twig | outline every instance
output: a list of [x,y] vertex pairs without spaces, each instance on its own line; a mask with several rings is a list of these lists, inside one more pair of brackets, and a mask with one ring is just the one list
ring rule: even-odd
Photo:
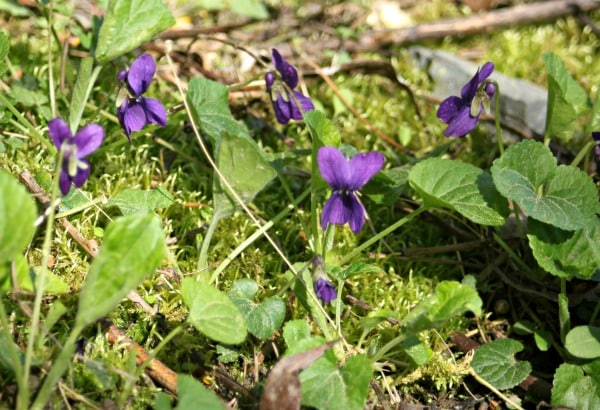
[[[148,375],[172,394],[177,394],[177,374],[163,363],[157,359],[152,358],[149,362],[145,370]],[[136,361],[137,365],[143,364],[148,359],[149,354],[144,348],[128,337],[119,329],[115,326],[110,324],[106,333],[107,339],[110,344],[119,344],[125,346],[126,349],[135,351],[136,355]]]

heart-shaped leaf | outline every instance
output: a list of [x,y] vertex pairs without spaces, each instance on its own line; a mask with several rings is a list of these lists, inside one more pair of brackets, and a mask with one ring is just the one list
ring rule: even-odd
[[244,316],[247,322],[248,327],[248,331],[261,340],[265,340],[272,336],[275,331],[281,326],[285,317],[285,303],[278,297],[274,296],[267,299],[260,303],[253,302],[252,299],[258,290],[258,284],[250,279],[244,279],[236,281],[228,295]]
[[574,167],[561,165],[556,166],[556,160],[548,148],[542,143],[531,140],[524,140],[508,148],[504,155],[495,161],[491,169],[493,180],[499,192],[506,197],[515,201],[528,216],[566,230],[574,230],[582,228],[594,223],[596,218],[595,214],[599,209],[597,190],[592,180],[584,173]]
[[551,400],[552,405],[557,406],[566,406],[570,408],[581,410],[595,410],[600,408],[600,380],[598,377],[598,372],[588,372],[584,376],[584,368],[573,364],[563,363],[556,371],[554,376]]
[[173,197],[166,189],[159,187],[151,190],[128,189],[122,190],[107,202],[107,206],[117,206],[123,215],[129,215],[137,213],[150,213],[156,209],[169,207],[173,202]]
[[550,225],[530,219],[528,223],[528,237],[530,246],[537,261],[542,268],[556,276],[569,278],[578,277],[584,279],[591,279],[600,273],[600,221],[596,220],[590,225],[575,231],[566,231]]
[[600,327],[590,326],[576,326],[567,333],[565,341],[565,347],[570,354],[581,359],[595,359],[600,357]]
[[207,284],[198,281],[192,278],[185,278],[182,283],[181,290],[182,297],[189,310],[189,314],[188,321],[199,331],[214,340],[226,344],[238,344],[245,340],[247,333],[247,324],[242,314],[228,296],[219,290]]
[[519,342],[512,339],[499,339],[480,346],[475,352],[471,365],[473,369],[477,374],[496,388],[500,390],[508,389],[515,386],[525,379],[530,373],[532,368],[529,362],[516,360],[514,354],[522,350],[524,346]]
[[423,199],[426,205],[444,207],[454,210],[477,224],[498,226],[503,224],[508,213],[508,206],[506,200],[499,195],[495,188],[490,175],[475,166],[465,163],[439,158],[429,158],[415,165],[409,173],[409,182]]

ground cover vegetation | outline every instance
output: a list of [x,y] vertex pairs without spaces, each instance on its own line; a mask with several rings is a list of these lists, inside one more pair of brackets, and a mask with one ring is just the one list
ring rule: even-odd
[[[597,170],[600,164],[599,5],[592,1],[496,1],[306,2],[116,0],[96,1],[0,1],[0,408],[302,409],[547,408],[600,408],[600,232]],[[514,16],[507,28],[495,24],[502,16]],[[484,32],[467,34],[465,21]],[[434,70],[441,60],[458,63]],[[527,116],[542,114],[541,126]]]

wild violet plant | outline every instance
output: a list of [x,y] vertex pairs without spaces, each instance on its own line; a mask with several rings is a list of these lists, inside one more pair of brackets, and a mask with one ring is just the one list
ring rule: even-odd
[[[416,368],[432,361],[431,347],[420,337],[424,331],[443,329],[447,322],[469,312],[481,318],[484,306],[471,275],[462,282],[444,280],[392,328],[380,331],[390,312],[363,316],[358,340],[342,325],[348,282],[353,276],[382,271],[362,254],[425,211],[432,212],[442,208],[461,219],[493,230],[493,238],[513,262],[530,274],[546,272],[562,282],[558,302],[559,347],[568,353],[555,374],[551,404],[578,408],[595,402],[594,389],[581,390],[579,386],[598,386],[595,370],[599,354],[598,327],[593,326],[600,310],[599,304],[589,318],[590,325],[572,326],[567,283],[570,279],[597,280],[599,256],[598,193],[592,179],[573,165],[559,165],[548,147],[551,138],[570,139],[577,119],[589,109],[589,99],[555,54],[544,55],[549,78],[549,99],[545,143],[527,140],[512,144],[504,153],[500,131],[497,135],[501,154],[488,171],[459,161],[435,157],[425,159],[415,158],[407,177],[413,199],[422,205],[416,210],[374,233],[365,229],[366,207],[357,195],[374,178],[393,183],[393,165],[379,152],[357,153],[349,158],[334,124],[298,91],[298,71],[273,49],[274,71],[264,77],[278,122],[285,126],[291,119],[304,121],[311,135],[311,185],[298,198],[290,194],[290,204],[249,236],[214,269],[208,262],[208,248],[217,222],[241,209],[253,216],[247,207],[275,176],[286,182],[276,164],[251,137],[247,127],[232,117],[225,86],[206,79],[192,79],[184,99],[190,106],[190,117],[212,144],[217,174],[212,187],[214,216],[201,245],[202,272],[184,277],[177,290],[186,309],[186,320],[172,328],[155,351],[159,351],[192,327],[215,343],[223,363],[234,347],[251,340],[266,342],[281,328],[289,354],[340,339],[333,349],[300,374],[303,405],[318,408],[363,409],[374,373],[411,360]],[[42,309],[42,299],[54,297],[45,284],[61,279],[49,270],[57,199],[95,176],[87,159],[105,139],[103,150],[109,150],[118,133],[106,134],[100,125],[92,124],[79,129],[77,117],[68,125],[58,117],[49,122],[47,135],[38,133],[25,118],[16,116],[39,142],[58,158],[48,212],[42,216],[45,230],[41,264],[26,260],[22,252],[33,240],[36,211],[31,197],[12,175],[0,172],[0,220],[9,236],[0,234],[0,277],[28,277],[30,268],[37,272],[33,309],[25,352],[15,343],[4,297],[0,304],[0,363],[8,363],[18,386],[16,409],[40,409],[52,404],[55,390],[70,364],[80,336],[86,328],[92,328],[158,267],[170,264],[175,271],[177,258],[166,249],[164,228],[154,212],[161,205],[148,190],[110,199],[126,215],[110,221],[104,231],[99,253],[94,257],[78,295],[78,305],[67,336],[41,353],[37,347],[44,343],[42,322],[57,311]],[[270,237],[269,229],[291,216],[310,196],[309,250],[313,255],[309,261],[288,261],[283,251],[287,272],[282,272],[309,317],[286,322],[285,288],[273,296],[263,297],[259,284],[249,276],[234,281],[226,294],[215,284],[233,259],[260,237]],[[145,1],[145,31],[132,30],[125,22],[133,20],[126,12],[134,7],[107,11],[96,43],[95,58],[96,70],[80,70],[77,83],[84,92],[73,94],[68,111],[82,113],[100,67],[115,58],[127,54],[174,21],[161,1]],[[444,135],[460,137],[472,132],[494,96],[497,127],[499,131],[499,86],[492,80],[493,63],[485,63],[457,96],[444,100],[437,116],[448,125]],[[166,111],[158,100],[143,97],[154,75],[155,63],[149,55],[141,55],[118,77],[131,94],[120,104],[117,120],[128,136],[150,123],[166,126]],[[509,390],[530,374],[531,366],[512,357],[523,347],[513,339],[493,341],[477,350],[470,367],[474,375],[498,390]],[[180,374],[176,385],[180,403],[196,400],[211,403],[211,408],[225,408],[216,396],[192,378]],[[529,246],[532,257],[512,251],[498,232],[512,213],[521,224],[521,240]],[[348,229],[358,244],[343,257],[335,253],[341,234]],[[540,351],[548,344],[548,331],[522,324],[521,328],[534,334]],[[35,392],[31,390],[30,376],[39,363],[49,363]],[[600,116],[600,102],[592,105],[589,134],[594,138]],[[597,146],[590,141],[576,158],[588,158]],[[169,397],[158,394],[155,408]],[[320,332],[310,328],[307,319],[313,319]],[[367,209],[374,209],[374,203],[364,196]],[[8,36],[0,36],[1,43],[8,49]],[[236,361],[241,351],[232,350]],[[336,396],[335,405],[326,400]]]

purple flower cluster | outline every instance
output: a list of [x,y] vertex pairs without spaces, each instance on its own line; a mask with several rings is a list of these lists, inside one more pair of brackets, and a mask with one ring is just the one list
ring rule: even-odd
[[265,77],[266,87],[272,102],[276,117],[279,123],[286,124],[292,119],[299,120],[303,120],[303,113],[314,109],[314,106],[310,98],[295,90],[299,82],[297,70],[285,60],[277,50],[273,48],[272,53],[272,59],[274,66],[279,74],[278,78],[274,72],[266,72]]
[[84,127],[73,136],[69,126],[60,118],[55,118],[48,123],[50,137],[62,157],[62,168],[60,173],[59,182],[60,189],[63,195],[67,195],[71,189],[71,185],[78,187],[82,186],[88,178],[90,174],[90,164],[85,158],[97,150],[100,146],[104,138],[104,130],[99,124],[90,124]]
[[437,112],[437,117],[449,126],[443,134],[448,137],[463,137],[474,129],[484,108],[489,106],[489,101],[493,96],[495,92],[495,87],[493,83],[486,81],[492,73],[495,65],[491,62],[487,62],[480,68],[474,76],[461,90],[461,97],[455,96],[448,97],[440,105]]
[[317,155],[318,167],[323,178],[333,189],[332,194],[324,206],[321,220],[322,228],[326,229],[329,224],[336,224],[341,225],[348,223],[354,233],[360,232],[364,224],[366,211],[356,192],[361,188],[374,176],[380,171],[384,164],[384,156],[379,152],[359,153],[348,160],[336,147],[326,146],[319,149]]
[[165,108],[158,100],[141,96],[148,90],[156,70],[156,65],[153,57],[147,54],[143,54],[133,61],[129,70],[122,70],[118,75],[119,81],[125,83],[129,94],[119,107],[117,113],[119,121],[125,132],[129,140],[132,132],[141,130],[148,124],[156,124],[163,127],[166,126],[167,116]]

